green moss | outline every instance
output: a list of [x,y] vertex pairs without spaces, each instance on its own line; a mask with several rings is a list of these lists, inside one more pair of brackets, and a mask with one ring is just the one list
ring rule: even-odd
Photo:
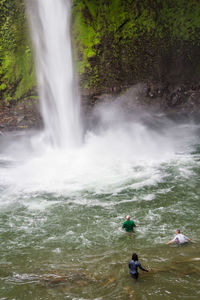
[[5,85],[7,84],[3,83],[0,85],[0,90],[5,90],[7,86]]
[[[73,19],[73,28],[74,44],[77,50],[78,69],[82,79],[82,87],[99,88],[105,89],[113,86],[117,86],[142,80],[149,76],[162,80],[167,79],[164,73],[171,72],[168,68],[173,67],[173,59],[175,60],[177,70],[182,66],[187,65],[189,60],[196,59],[193,54],[199,46],[200,41],[199,37],[200,31],[200,6],[198,0],[134,0],[136,1],[128,0],[86,0],[74,0]],[[182,55],[178,54],[179,49],[181,49]],[[166,71],[164,71],[164,65],[166,62]]]
[[0,16],[1,17],[0,24],[0,33],[1,37],[0,42],[0,49],[1,53],[0,60],[0,86],[6,86],[6,88],[1,90],[1,101],[7,103],[12,99],[18,100],[24,97],[32,90],[36,82],[34,69],[33,64],[32,53],[30,49],[30,43],[29,39],[26,19],[25,12],[24,2],[20,0],[0,0],[0,7],[1,11]]
[[[199,0],[117,0],[73,0],[72,32],[77,71],[80,75],[81,87],[104,90],[127,85],[143,80],[149,77],[158,80],[168,80],[167,75],[176,69],[176,77],[187,72],[187,77],[194,76],[198,79],[200,69],[198,59],[200,43],[200,9]],[[33,94],[33,89],[36,84],[34,65],[27,27],[24,4],[23,0],[0,0],[0,94],[2,102],[7,102],[11,99],[19,100]]]

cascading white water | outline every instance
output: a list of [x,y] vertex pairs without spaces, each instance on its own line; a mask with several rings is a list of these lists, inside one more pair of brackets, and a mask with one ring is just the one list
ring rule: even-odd
[[80,118],[80,102],[74,78],[70,32],[70,22],[71,0],[27,0],[27,5],[33,42],[35,48],[36,66],[41,108],[45,129],[45,135],[52,145],[58,147],[70,147],[79,144],[81,139]]

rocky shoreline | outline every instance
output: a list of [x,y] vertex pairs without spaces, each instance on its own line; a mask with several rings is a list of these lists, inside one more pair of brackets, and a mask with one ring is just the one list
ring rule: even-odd
[[4,132],[12,131],[29,129],[34,128],[41,128],[42,126],[42,120],[38,107],[38,102],[39,101],[30,99],[25,101],[21,101],[15,104],[7,106],[4,106],[0,107],[0,134],[4,134]]
[[[102,94],[86,92],[82,93],[82,111],[86,119],[89,118],[91,113],[95,106],[99,104],[106,99],[107,100],[125,96],[131,102],[136,106],[149,111],[161,112],[167,115],[173,116],[174,119],[183,116],[187,118],[197,118],[200,114],[200,84],[190,85],[186,84],[175,87],[166,86],[161,86],[160,84],[150,83],[146,83],[133,86],[118,94],[114,92]],[[30,100],[20,101],[15,104],[0,107],[0,133],[2,134],[5,132],[10,131],[30,129],[37,129],[42,128],[43,124],[39,109],[38,100],[28,99]],[[124,101],[124,105],[126,105],[126,101]]]
[[187,119],[198,119],[200,114],[200,84],[184,84],[177,86],[168,86],[167,84],[163,85],[156,83],[152,83],[147,82],[147,83],[138,84],[118,93],[113,93],[97,94],[99,93],[86,94],[82,96],[83,102],[84,112],[87,116],[94,107],[107,99],[106,101],[110,101],[112,99],[120,97],[122,98],[122,102],[126,106],[128,102],[132,102],[133,109],[138,110],[143,110],[156,113],[162,113],[173,118],[174,119],[183,117]]

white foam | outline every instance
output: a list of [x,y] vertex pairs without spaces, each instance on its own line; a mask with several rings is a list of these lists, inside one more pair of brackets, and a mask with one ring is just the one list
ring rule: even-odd
[[[183,155],[177,154],[178,148],[183,146],[183,140],[177,146],[177,140],[174,145],[174,137],[168,138],[161,136],[157,133],[152,135],[152,131],[142,125],[135,125],[133,121],[131,124],[121,124],[121,127],[108,128],[100,133],[89,132],[85,138],[85,142],[81,147],[72,149],[57,149],[45,148],[42,154],[37,151],[33,151],[28,160],[26,159],[19,164],[11,164],[9,168],[3,167],[0,173],[0,186],[7,187],[6,191],[6,195],[23,195],[29,194],[52,193],[59,195],[70,196],[82,193],[86,191],[98,194],[105,193],[119,193],[125,189],[140,189],[145,186],[155,185],[159,182],[162,182],[167,174],[166,169],[167,165],[171,163],[176,170],[178,176],[188,177],[192,175],[191,166],[193,159],[189,154]],[[41,204],[41,209],[47,205],[44,201],[41,203],[36,200],[34,204],[30,202],[29,207],[36,210]],[[153,196],[144,196],[144,200],[151,200]],[[12,161],[16,153],[13,153]],[[6,196],[2,194],[1,199]],[[127,132],[127,125],[130,130]],[[140,129],[142,126],[142,136]]]

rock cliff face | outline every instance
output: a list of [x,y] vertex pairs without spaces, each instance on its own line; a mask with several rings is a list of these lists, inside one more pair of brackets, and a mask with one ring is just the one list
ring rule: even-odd
[[77,51],[78,70],[81,75],[80,79],[81,87],[85,90],[98,93],[106,92],[117,92],[139,82],[147,82],[150,93],[155,93],[155,85],[158,90],[166,91],[181,85],[198,84],[200,77],[200,8],[199,1],[195,0],[136,0],[132,1],[112,0],[74,0],[73,19],[73,27],[74,47]]
[[[73,0],[72,11],[72,32],[75,64],[79,80],[83,102],[92,106],[101,99],[100,94],[117,94],[138,83],[143,83],[143,95],[140,101],[146,105],[157,105],[166,110],[189,112],[196,112],[200,106],[199,100],[200,88],[200,9],[199,0],[85,0]],[[1,36],[0,43],[0,97],[1,95],[0,106],[8,111],[14,106],[27,100],[34,105],[37,100],[37,93],[35,72],[24,3],[22,0],[0,0],[0,32]]]

